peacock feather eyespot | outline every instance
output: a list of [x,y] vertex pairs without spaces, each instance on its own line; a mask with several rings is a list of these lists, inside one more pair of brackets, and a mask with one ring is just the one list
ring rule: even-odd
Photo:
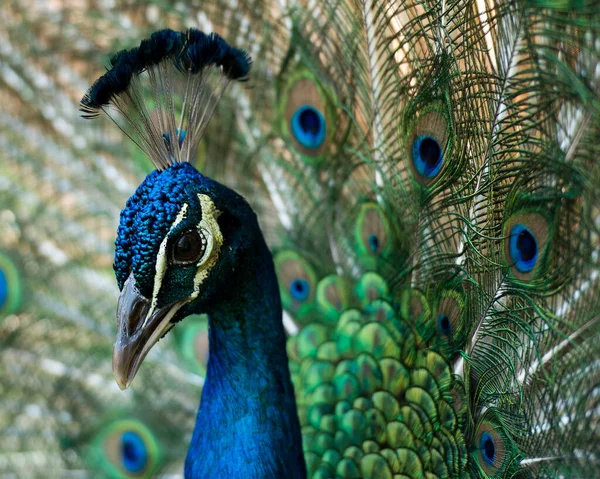
[[504,426],[501,418],[494,408],[490,408],[483,414],[475,431],[473,442],[474,461],[486,475],[492,477],[514,477],[509,474],[517,471],[518,463],[519,449],[513,441],[508,431]]
[[414,166],[419,174],[426,178],[433,178],[438,175],[441,170],[443,163],[443,154],[440,146],[437,140],[430,136],[419,136],[413,141],[412,150],[412,155]]
[[482,456],[485,462],[490,466],[494,464],[494,460],[496,456],[496,450],[493,438],[491,434],[487,431],[484,431],[480,437],[480,445],[479,445]]
[[309,297],[310,293],[310,286],[307,280],[302,278],[298,278],[291,281],[289,289],[291,294],[293,298],[301,302],[305,301]]
[[125,431],[121,437],[121,456],[123,467],[129,472],[136,474],[140,473],[146,466],[148,461],[148,452],[143,440],[136,432],[130,431]]
[[408,126],[406,136],[406,146],[408,155],[410,159],[409,166],[417,182],[424,186],[428,186],[441,175],[444,169],[453,144],[451,120],[441,105],[435,103],[416,112],[410,112],[415,118],[408,117]]
[[439,314],[437,319],[437,323],[438,331],[442,334],[446,336],[447,336],[451,335],[452,331],[452,324],[447,314]]
[[462,281],[457,279],[450,282],[447,286],[435,295],[438,297],[431,302],[435,305],[434,314],[430,321],[431,325],[429,327],[425,322],[417,327],[424,338],[432,337],[435,344],[438,344],[441,348],[440,352],[447,354],[452,354],[462,347],[466,338],[465,335],[468,328],[466,315],[467,307],[467,296],[463,288]]
[[522,273],[528,273],[534,268],[538,257],[538,248],[536,239],[534,233],[528,228],[521,224],[516,224],[511,227],[509,245],[511,259],[517,270]]
[[319,148],[323,143],[326,137],[326,121],[322,113],[312,106],[308,105],[303,105],[296,110],[292,116],[290,123],[291,132],[298,143],[305,148],[310,149]]
[[544,210],[528,211],[522,210],[509,216],[504,225],[504,246],[506,261],[513,277],[520,281],[527,282],[531,281],[543,274],[548,255],[551,228],[552,222],[548,220]]
[[161,462],[161,451],[157,439],[150,429],[143,423],[135,419],[118,419],[111,422],[101,429],[92,442],[86,449],[86,456],[88,460],[98,466],[112,478],[117,479],[149,477],[155,472]]
[[319,162],[329,146],[331,136],[335,130],[335,110],[332,96],[310,71],[301,71],[291,76],[280,93],[280,106],[281,128],[283,136],[289,138],[293,146],[302,156],[305,161],[314,164]]
[[369,267],[374,267],[377,257],[384,255],[390,251],[391,247],[392,233],[390,224],[387,216],[381,206],[372,202],[366,202],[361,205],[356,218],[354,226],[354,239],[357,246],[357,252],[359,257],[364,264]]
[[307,261],[296,252],[291,250],[284,250],[276,254],[275,259],[275,267],[280,286],[283,307],[293,313],[301,314],[311,309],[316,293],[317,278],[313,269]]

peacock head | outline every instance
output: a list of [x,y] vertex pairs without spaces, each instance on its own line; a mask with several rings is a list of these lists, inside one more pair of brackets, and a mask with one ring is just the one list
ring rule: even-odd
[[157,168],[138,188],[123,210],[117,236],[114,268],[121,293],[117,310],[117,336],[113,357],[113,368],[117,382],[122,389],[129,385],[148,351],[178,321],[191,313],[208,313],[226,298],[231,289],[224,286],[231,280],[234,267],[244,263],[260,235],[256,217],[243,198],[227,188],[199,173],[193,166],[199,142],[222,95],[230,81],[246,81],[251,67],[251,59],[247,52],[230,46],[217,34],[207,34],[192,28],[182,33],[168,29],[155,32],[137,47],[119,52],[110,59],[110,69],[93,84],[81,101],[81,110],[86,118],[92,118],[104,111],[148,156]]
[[122,389],[129,386],[144,358],[154,344],[172,328],[174,324],[190,314],[210,313],[229,299],[230,284],[234,281],[234,269],[239,269],[250,257],[260,235],[256,216],[248,204],[240,195],[201,174],[189,163],[175,163],[167,169],[151,173],[128,201],[121,215],[116,244],[114,267],[121,292],[117,310],[117,336],[113,356],[113,368],[117,382]]

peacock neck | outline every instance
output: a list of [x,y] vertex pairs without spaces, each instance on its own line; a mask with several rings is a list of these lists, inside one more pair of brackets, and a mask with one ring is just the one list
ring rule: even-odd
[[250,265],[239,272],[239,283],[230,285],[235,292],[230,300],[224,301],[211,312],[209,322],[209,358],[205,383],[192,440],[186,460],[185,478],[301,478],[306,476],[298,417],[285,346],[286,341],[282,323],[280,297],[271,254],[262,240]]

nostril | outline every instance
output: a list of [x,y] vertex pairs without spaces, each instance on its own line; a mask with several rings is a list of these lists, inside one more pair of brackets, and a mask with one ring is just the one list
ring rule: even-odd
[[150,302],[146,298],[142,297],[137,297],[134,301],[129,319],[128,328],[131,334],[136,331],[143,324],[146,317],[150,308]]
[[135,280],[131,273],[124,286],[120,296],[117,308],[117,328],[128,336],[131,336],[140,329],[151,307],[151,302],[140,293],[135,284]]
[[132,312],[132,317],[140,317],[142,313],[143,306],[138,300],[134,306]]

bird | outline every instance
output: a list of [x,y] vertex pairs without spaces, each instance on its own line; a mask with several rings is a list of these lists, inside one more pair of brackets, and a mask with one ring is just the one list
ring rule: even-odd
[[[99,56],[76,55],[72,63],[50,76],[20,56],[16,39],[4,43],[2,142],[7,157],[0,176],[0,281],[1,335],[0,472],[8,477],[245,477],[383,478],[600,477],[599,399],[600,395],[600,202],[599,19],[596,1],[428,2],[351,0],[267,2],[205,2],[189,26],[189,7],[181,7],[182,22],[140,38],[117,41],[106,71],[87,87],[81,72]],[[12,28],[46,46],[53,32],[38,33],[16,23]],[[85,91],[82,101],[64,87],[72,77]],[[110,22],[92,35],[134,35],[109,29]]]

